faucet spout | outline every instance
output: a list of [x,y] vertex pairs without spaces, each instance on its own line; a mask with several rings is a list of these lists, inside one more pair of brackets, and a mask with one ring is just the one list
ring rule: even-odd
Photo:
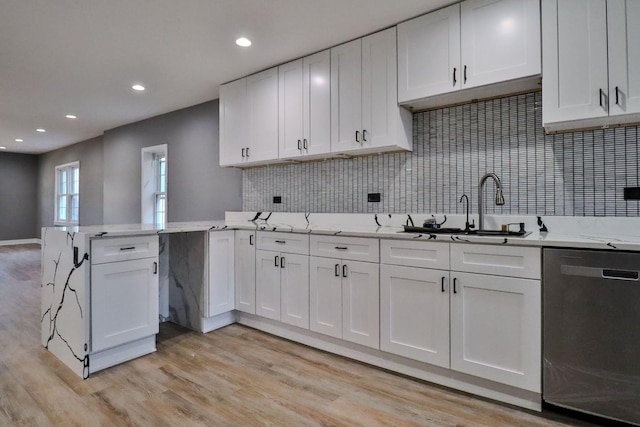
[[492,178],[495,183],[496,187],[495,204],[499,206],[504,205],[505,203],[501,182],[498,176],[494,173],[487,173],[481,178],[479,183],[478,198],[479,219],[478,230],[484,230],[484,220],[483,197],[483,191],[484,185],[488,178]]

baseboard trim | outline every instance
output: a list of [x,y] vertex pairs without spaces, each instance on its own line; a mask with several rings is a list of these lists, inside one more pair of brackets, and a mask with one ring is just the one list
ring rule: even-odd
[[11,246],[15,245],[32,244],[41,244],[41,239],[34,238],[32,239],[28,239],[6,240],[0,240],[0,246]]

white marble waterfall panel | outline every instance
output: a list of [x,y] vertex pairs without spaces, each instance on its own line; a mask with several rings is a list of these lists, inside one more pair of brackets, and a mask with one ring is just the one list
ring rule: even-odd
[[203,307],[204,284],[206,280],[205,273],[205,248],[208,232],[190,232],[186,233],[174,233],[168,234],[169,238],[171,256],[169,260],[169,316],[171,321],[196,331],[201,331],[201,319],[205,317]]
[[89,329],[90,325],[89,278],[90,267],[89,260],[89,240],[87,234],[62,231],[44,227],[42,235],[41,282],[41,344],[79,375],[86,379],[89,375]]
[[160,233],[159,238],[159,322],[161,323],[170,320],[169,305],[169,262],[170,252],[169,237]]

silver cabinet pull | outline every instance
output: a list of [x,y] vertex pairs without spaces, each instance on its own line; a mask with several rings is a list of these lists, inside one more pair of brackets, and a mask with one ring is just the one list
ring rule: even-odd
[[455,66],[453,69],[453,84],[454,88],[457,82],[456,76],[456,72],[457,70]]
[[279,265],[279,256],[276,255],[274,261],[275,268],[276,267],[280,266]]
[[[608,111],[608,103],[607,96],[603,90],[601,89],[599,89],[599,105],[604,111]],[[605,101],[603,103],[603,99],[604,97]]]
[[467,65],[464,65],[463,74],[463,83],[465,83],[466,85],[467,79]]
[[285,268],[285,257],[281,257],[280,260],[280,267],[281,269]]
[[241,153],[242,151],[242,156],[244,159],[245,155],[245,148],[242,148]]
[[342,268],[342,277],[346,278],[347,276],[347,266],[345,263]]
[[275,243],[284,244],[286,244],[286,241],[282,240],[275,240]]
[[335,246],[335,249],[338,250],[348,250],[348,247]]
[[617,85],[615,88],[615,104],[618,105],[619,105],[619,88]]
[[121,247],[120,250],[121,251],[133,250],[137,248],[134,246],[130,246],[132,247]]
[[441,292],[444,293],[445,291],[445,277],[444,275],[441,279]]
[[249,245],[252,246],[253,244],[253,240],[252,242],[253,235],[250,235],[249,238]]
[[306,137],[304,140],[303,138],[303,147],[304,149],[308,149],[308,145]]
[[249,147],[247,147],[246,150],[246,157],[249,157]]
[[153,274],[157,274],[158,272],[158,264],[157,262],[153,262]]
[[360,133],[357,129],[355,132],[355,138],[356,142],[360,143],[360,137],[359,135]]
[[298,150],[301,150],[302,148],[301,143],[302,143],[300,139],[297,140],[298,146]]
[[367,132],[365,128],[362,132],[363,134],[363,142],[367,142]]
[[457,288],[456,286],[457,282],[457,278],[454,278],[453,281],[453,293],[456,294],[457,294]]
[[335,264],[335,267],[334,272],[336,277],[340,277],[339,268],[340,268],[340,264]]

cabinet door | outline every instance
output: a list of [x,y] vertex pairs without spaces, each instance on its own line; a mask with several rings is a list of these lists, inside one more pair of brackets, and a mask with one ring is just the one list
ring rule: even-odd
[[280,321],[280,253],[270,251],[256,250],[256,314],[261,316]]
[[396,134],[399,120],[397,94],[397,66],[396,31],[395,27],[366,37],[362,39],[362,122],[361,149],[380,147],[396,144]]
[[538,393],[541,391],[541,286],[539,280],[523,279],[466,273],[452,272],[451,315],[451,369]]
[[288,158],[297,157],[303,154],[303,120],[305,112],[303,106],[303,60],[301,59],[282,65],[278,67],[279,91],[279,158]]
[[255,301],[256,275],[255,232],[249,231],[237,230],[235,237],[235,306],[236,310],[254,314],[256,313]]
[[310,276],[309,280],[310,288],[310,330],[338,338],[342,338],[342,299],[341,264],[340,260],[336,259],[316,257],[310,257]]
[[345,261],[341,272],[342,276],[343,339],[359,344],[379,349],[379,271],[379,264],[351,261]]
[[460,5],[456,4],[440,10],[411,20],[398,25],[398,99],[400,103],[448,92],[460,89],[462,80],[460,69]]
[[234,250],[235,236],[234,231],[214,231],[209,233],[209,256],[208,287],[208,315],[209,317],[233,310],[235,307],[234,274],[235,270],[234,265]]
[[607,5],[609,72],[610,115],[616,115],[640,113],[640,43],[640,2],[631,0],[608,0]]
[[543,124],[573,120],[603,117],[607,117],[607,92],[608,86],[606,0],[542,0],[543,46]]
[[247,122],[247,79],[243,78],[221,86],[220,91],[219,117],[220,123],[220,135],[219,162],[221,166],[236,165],[241,164],[247,159],[243,155],[249,145],[249,138]]
[[307,255],[289,254],[282,254],[281,259],[281,264],[283,268],[281,270],[281,321],[285,323],[307,329],[309,329],[309,258]]
[[329,153],[331,149],[331,57],[330,49],[310,56],[303,59],[304,99],[303,98],[304,118],[303,149],[305,155],[313,155]]
[[475,0],[461,2],[461,48],[463,88],[473,87],[540,74],[541,70],[540,9],[539,0]]
[[[276,67],[248,77],[247,78],[248,112],[249,143],[249,152],[247,162],[251,163],[278,159],[278,71]],[[242,125],[247,127],[246,120]]]
[[91,269],[91,352],[96,352],[150,336],[158,333],[159,319],[159,285],[157,271],[157,265],[158,257],[94,265]]
[[449,272],[421,268],[380,265],[380,313],[381,335],[380,348],[385,351],[449,369]]
[[331,152],[342,152],[360,148],[362,140],[362,77],[361,70],[362,44],[360,39],[330,49],[331,51]]

